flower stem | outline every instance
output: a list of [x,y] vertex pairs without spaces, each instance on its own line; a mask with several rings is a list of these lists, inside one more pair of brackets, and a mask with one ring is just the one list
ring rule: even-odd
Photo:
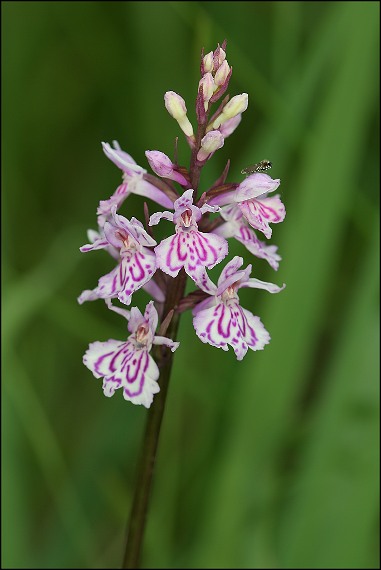
[[[160,369],[160,391],[155,397],[153,403],[148,412],[142,450],[137,475],[137,480],[128,527],[125,553],[122,568],[130,569],[139,567],[148,506],[162,420],[165,407],[167,393],[173,361],[173,353],[166,348],[163,354],[162,347],[158,346],[154,357]],[[163,314],[164,318],[172,308],[176,307],[184,295],[187,276],[182,268],[176,279],[170,282],[167,292],[167,296],[164,308]],[[176,340],[180,315],[175,312],[166,333],[169,338]]]
[[[173,353],[166,349],[162,352],[161,347],[157,346],[154,355],[160,370],[160,391],[155,397],[153,403],[148,412],[142,450],[137,475],[137,481],[128,525],[126,546],[122,569],[139,568],[148,506],[162,420],[164,412],[173,359]],[[167,337],[176,340],[179,323],[180,314],[176,312],[176,308],[184,296],[187,278],[186,272],[182,269],[176,278],[171,281],[168,285],[163,313],[163,319],[174,308],[175,312],[166,333]],[[201,140],[206,130],[206,119],[204,124],[198,124],[198,128],[195,147],[193,148],[189,170],[195,201],[197,193],[202,165],[197,162],[197,154],[201,144]]]

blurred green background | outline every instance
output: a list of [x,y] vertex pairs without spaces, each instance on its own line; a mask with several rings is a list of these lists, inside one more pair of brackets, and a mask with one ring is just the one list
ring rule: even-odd
[[[120,568],[127,519],[146,410],[125,402],[119,392],[111,399],[104,398],[100,384],[81,363],[89,341],[125,337],[125,322],[99,302],[78,306],[75,297],[113,267],[111,260],[104,252],[79,254],[88,228],[95,228],[97,203],[110,196],[120,181],[120,171],[104,156],[99,142],[116,140],[145,168],[145,149],[159,149],[171,156],[178,125],[164,110],[163,92],[173,89],[185,98],[193,122],[200,49],[211,50],[226,37],[228,62],[234,69],[229,94],[249,93],[249,106],[238,129],[209,163],[200,183],[203,190],[218,176],[229,156],[232,161],[229,181],[242,180],[241,168],[268,157],[273,163],[272,176],[282,180],[280,191],[288,212],[284,223],[274,227],[272,243],[278,244],[283,260],[276,274],[261,260],[253,259],[240,244],[230,242],[230,253],[254,262],[253,276],[288,286],[279,296],[257,290],[241,291],[242,305],[260,316],[273,339],[263,352],[248,354],[243,362],[196,339],[188,313],[183,318],[163,427],[144,549],[143,566],[161,568],[378,568],[378,526],[379,220],[379,110],[379,2],[2,2],[3,91],[3,425],[3,568]],[[132,196],[121,209],[122,215],[142,217],[142,199]],[[180,136],[180,162],[188,164],[189,150]],[[133,298],[141,308],[149,299],[143,291]]]

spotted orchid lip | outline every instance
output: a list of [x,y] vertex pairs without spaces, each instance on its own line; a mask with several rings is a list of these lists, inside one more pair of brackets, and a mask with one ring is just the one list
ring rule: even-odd
[[167,212],[160,212],[153,214],[150,218],[149,225],[156,225],[163,218],[173,222],[176,226],[175,234],[163,240],[155,249],[157,264],[162,271],[172,277],[176,277],[182,268],[198,284],[201,271],[207,268],[211,268],[218,264],[228,253],[228,245],[226,239],[213,233],[199,232],[197,222],[205,212],[217,212],[220,208],[206,204],[199,208],[193,204],[193,190],[189,188],[174,204],[175,213]]
[[122,341],[111,339],[105,342],[97,342],[91,343],[83,358],[83,362],[91,371],[96,378],[103,378],[103,389],[105,396],[112,397],[117,389],[122,389],[123,397],[135,404],[141,404],[148,408],[152,403],[154,394],[160,390],[157,381],[159,377],[159,370],[156,363],[149,353],[153,344],[167,346],[174,352],[180,344],[165,337],[155,336],[158,320],[158,315],[152,300],[148,303],[143,315],[137,307],[132,307],[131,312],[112,305],[111,300],[106,303],[110,309],[120,314],[128,320],[128,326],[130,334],[126,341]]
[[[243,257],[235,256],[224,268],[218,281],[218,287],[209,287],[210,298],[202,300],[200,304],[195,306],[193,310],[193,322],[197,335],[201,341],[222,349],[226,351],[231,345],[238,360],[242,359],[249,348],[254,351],[263,349],[270,340],[270,336],[258,317],[240,306],[238,291],[241,287],[251,287],[264,289],[271,293],[280,292],[284,287],[279,287],[271,283],[266,283],[250,277],[251,265],[244,269],[240,269],[243,264]],[[203,289],[208,292],[207,288]]]
[[109,222],[105,222],[102,236],[92,244],[87,244],[80,249],[85,252],[95,249],[104,249],[111,248],[118,252],[118,265],[109,273],[100,278],[97,286],[94,290],[85,292],[79,297],[79,302],[101,298],[105,299],[117,297],[122,303],[130,305],[133,293],[148,283],[156,271],[157,267],[155,253],[149,247],[156,245],[156,241],[148,235],[139,221],[133,218],[129,220],[117,214],[114,208],[112,212],[113,217]]

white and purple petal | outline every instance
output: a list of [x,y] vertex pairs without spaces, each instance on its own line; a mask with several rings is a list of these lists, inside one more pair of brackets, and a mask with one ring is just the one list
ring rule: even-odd
[[239,269],[243,264],[243,258],[239,256],[235,256],[230,262],[228,262],[222,271],[220,276],[218,280],[218,287],[220,287],[224,285],[228,278],[237,273]]
[[229,328],[230,320],[230,312],[221,301],[211,307],[198,311],[194,311],[193,324],[197,335],[202,342],[211,344],[211,345],[226,351],[228,350],[228,343],[226,339],[231,337]]
[[264,173],[254,173],[247,177],[237,188],[234,194],[234,202],[240,202],[255,198],[267,193],[275,191],[280,186],[280,179],[273,179],[268,175]]
[[166,337],[160,336],[155,336],[153,340],[153,344],[158,345],[163,345],[168,347],[173,352],[179,347],[180,343],[178,342],[173,341],[173,340]]
[[278,293],[284,289],[287,286],[284,284],[280,287],[272,283],[262,281],[254,278],[246,279],[239,283],[237,288],[246,287],[261,289],[265,290],[273,294]]
[[208,234],[196,231],[183,231],[179,230],[177,234],[163,240],[155,249],[158,267],[171,276],[175,277],[183,266],[189,276],[197,278],[200,267],[205,267],[212,268],[224,258],[228,252],[228,246],[225,239],[214,234]]
[[266,344],[270,342],[271,338],[268,332],[263,325],[259,317],[254,315],[249,311],[243,308],[237,303],[235,306],[234,311],[240,333],[239,337],[240,341],[235,349],[233,345],[232,345],[236,353],[237,359],[241,360],[247,351],[247,347],[254,351],[263,350]]
[[173,218],[174,214],[168,211],[163,211],[165,212],[157,212],[151,215],[149,221],[149,226],[157,225],[160,221],[161,219],[165,219],[173,222]]
[[134,404],[138,405],[142,405],[149,408],[152,403],[154,394],[158,393],[160,389],[157,381],[159,377],[159,370],[157,365],[153,358],[144,350],[132,351],[126,355],[122,373],[119,377],[121,377],[123,382],[123,395],[124,399],[130,401]]
[[139,307],[132,307],[130,313],[130,315],[128,325],[128,329],[130,333],[134,334],[138,328],[138,327],[142,325],[146,322],[144,316],[138,308]]
[[192,274],[192,278],[196,285],[203,291],[211,295],[215,295],[217,289],[216,285],[212,282],[207,273],[205,267],[200,265],[194,270]]
[[161,242],[155,249],[157,266],[163,271],[172,277],[176,277],[183,266],[186,258],[186,252],[181,252],[181,244],[179,234],[176,234],[161,241]]
[[110,244],[105,236],[99,236],[94,242],[81,246],[80,249],[81,252],[87,252],[95,250],[102,249],[109,247]]
[[193,194],[194,190],[192,189],[188,189],[175,201],[174,206],[176,211],[179,210],[184,210],[191,207],[193,204]]
[[115,140],[113,145],[118,147],[113,149],[109,143],[102,142],[102,147],[105,154],[115,165],[123,171],[130,173],[130,172],[141,173],[146,172],[144,169],[137,165],[133,158],[126,152],[122,151],[118,143]]
[[202,205],[200,209],[202,215],[203,214],[207,212],[215,213],[221,210],[219,206],[213,206],[207,203],[206,203]]
[[261,199],[254,199],[245,201],[240,203],[239,206],[248,223],[254,228],[264,233],[265,236],[269,239],[272,234],[272,230],[269,225],[269,223],[279,223],[284,220],[286,213],[285,208],[278,195],[272,197],[268,197]]
[[[106,222],[104,230],[107,238],[114,245],[119,242],[119,248],[121,247],[123,240],[123,235],[127,234],[133,238],[139,245],[151,247],[156,245],[157,242],[146,232],[143,225],[140,221],[133,217],[129,220],[123,216],[116,214],[115,209],[112,210],[113,222],[112,224]],[[110,226],[114,227],[110,230]],[[118,231],[122,229],[122,233]]]
[[92,301],[100,299],[100,298],[97,292],[97,288],[96,288],[92,290],[84,290],[77,299],[78,303],[82,304],[87,301]]
[[91,343],[83,358],[83,362],[96,378],[112,375],[122,364],[124,351],[126,346],[126,342],[111,339],[102,343],[98,341]]
[[91,343],[83,359],[84,364],[90,369],[96,378],[104,377],[103,390],[105,395],[109,397],[113,395],[118,388],[122,388],[124,398],[135,404],[141,404],[148,408],[152,403],[153,395],[159,391],[157,380],[159,376],[159,371],[157,365],[145,349],[137,349],[134,343],[130,341],[124,342],[110,340],[106,342],[97,342]]
[[131,303],[132,294],[148,282],[151,278],[156,270],[156,261],[154,253],[147,249],[143,248],[144,251],[123,257],[118,266],[109,273],[101,277],[98,282],[98,286],[95,290],[100,298],[112,298],[117,297],[123,303],[127,305]]
[[127,305],[131,303],[132,294],[147,283],[152,277],[156,270],[156,261],[155,254],[143,247],[143,252],[137,252],[126,259],[122,259],[121,264],[125,266],[125,278],[121,289],[118,293],[118,299],[123,303]]
[[236,302],[231,302],[227,305],[221,301],[215,306],[202,311],[197,312],[194,317],[193,322],[197,335],[201,341],[226,351],[230,345],[233,349],[238,360],[242,360],[249,348],[253,350],[261,350],[270,341],[270,337],[268,333],[261,323],[260,319],[244,309]]
[[131,192],[126,182],[122,183],[124,184],[119,185],[112,196],[107,200],[101,200],[98,207],[97,212],[99,223],[103,226],[105,221],[107,221],[110,216],[112,212],[113,208],[118,209]]
[[147,305],[145,310],[144,317],[144,318],[149,325],[152,334],[153,336],[155,332],[157,327],[158,321],[158,314],[153,301],[150,301]]
[[247,249],[249,251],[258,258],[265,259],[274,270],[279,269],[279,263],[281,260],[281,256],[277,253],[278,247],[274,245],[268,245],[264,242],[258,239],[253,229],[244,224],[243,223],[237,231],[233,234],[235,238],[243,244]]

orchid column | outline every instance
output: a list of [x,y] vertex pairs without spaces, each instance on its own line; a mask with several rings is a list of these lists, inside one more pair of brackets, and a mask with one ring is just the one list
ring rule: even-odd
[[[231,346],[238,360],[242,360],[248,350],[262,350],[270,340],[270,335],[258,317],[240,305],[238,291],[242,287],[254,287],[277,293],[284,288],[249,277],[253,266],[242,269],[243,258],[236,256],[223,266],[217,285],[211,281],[207,271],[222,262],[228,254],[228,238],[236,238],[252,255],[266,260],[275,271],[281,259],[274,245],[269,246],[257,237],[255,230],[262,232],[269,240],[272,230],[269,224],[282,222],[286,212],[279,196],[267,196],[281,184],[262,172],[255,172],[240,183],[228,182],[229,161],[219,179],[209,188],[199,193],[201,170],[237,127],[248,104],[248,95],[244,93],[231,99],[226,95],[211,117],[211,106],[225,95],[232,72],[226,58],[225,43],[201,58],[201,73],[196,100],[197,128],[195,132],[188,118],[185,101],[172,90],[164,95],[165,107],[178,124],[191,150],[190,167],[186,168],[159,151],[146,151],[147,160],[155,175],[150,174],[140,166],[114,141],[113,146],[102,142],[105,155],[122,171],[122,182],[109,199],[100,202],[97,212],[97,230],[88,230],[89,243],[80,248],[83,253],[103,249],[117,262],[110,272],[100,278],[95,288],[83,291],[77,300],[81,303],[103,299],[106,307],[126,319],[128,333],[123,340],[92,341],[82,360],[96,378],[103,378],[103,393],[110,398],[119,388],[125,400],[149,408],[136,486],[129,522],[123,568],[135,568],[139,566],[154,465],[174,353],[180,344],[176,341],[180,315],[187,310],[193,310],[193,323],[197,337],[203,342],[226,351]],[[135,218],[127,218],[117,212],[132,192],[156,203],[166,209],[150,215],[146,201],[142,206],[144,224]],[[128,309],[135,294],[142,287],[152,298],[143,311],[134,306]],[[170,234],[158,244],[153,229],[158,223],[166,224]],[[188,276],[195,287],[187,296],[185,290]]]

